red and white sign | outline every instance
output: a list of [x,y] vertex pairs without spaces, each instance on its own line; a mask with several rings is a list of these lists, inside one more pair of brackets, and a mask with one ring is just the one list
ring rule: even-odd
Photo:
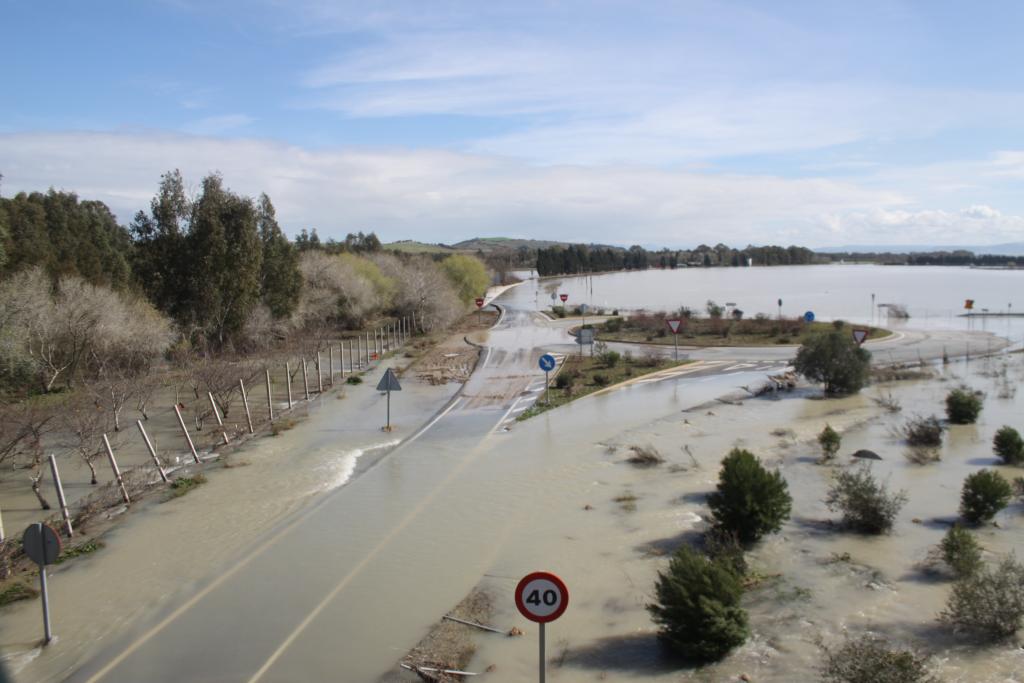
[[475,303],[478,308],[482,308],[485,302],[484,298],[479,297],[475,299]]
[[560,296],[559,297],[563,303],[567,301],[568,297],[568,293],[562,293],[558,295]]
[[667,319],[666,323],[673,334],[678,334],[680,328],[682,324],[682,319]]
[[515,591],[515,599],[518,610],[526,618],[537,623],[547,623],[558,619],[567,609],[569,598],[569,594],[565,583],[557,576],[548,572],[532,572],[519,581]]
[[854,341],[856,342],[858,346],[862,345],[869,336],[869,330],[863,329],[854,329],[852,333]]

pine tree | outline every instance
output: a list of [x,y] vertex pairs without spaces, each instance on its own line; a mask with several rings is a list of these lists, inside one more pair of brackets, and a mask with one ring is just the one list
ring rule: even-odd
[[261,194],[257,210],[258,227],[262,249],[262,260],[260,284],[260,295],[264,303],[275,317],[282,318],[289,316],[296,307],[302,284],[302,276],[298,269],[299,257],[297,249],[290,243],[282,232],[276,220],[275,211],[270,199],[266,194]]

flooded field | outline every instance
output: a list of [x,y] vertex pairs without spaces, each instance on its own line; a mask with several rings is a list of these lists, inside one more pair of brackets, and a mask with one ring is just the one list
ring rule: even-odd
[[[530,680],[536,673],[536,629],[516,614],[511,591],[520,577],[540,568],[560,574],[571,590],[570,610],[548,629],[551,680],[731,680],[746,672],[757,682],[810,679],[820,657],[819,644],[868,629],[931,651],[945,680],[993,683],[1022,677],[1023,652],[1012,645],[972,650],[940,628],[935,620],[950,587],[917,569],[957,514],[960,485],[967,473],[993,465],[991,435],[1003,424],[1022,426],[1024,355],[1014,354],[934,366],[935,378],[871,386],[858,396],[822,401],[814,388],[753,400],[737,389],[765,379],[757,364],[707,363],[707,372],[633,386],[585,398],[511,427],[507,418],[523,397],[535,391],[539,350],[566,344],[565,328],[530,313],[533,282],[506,293],[509,310],[493,330],[473,337],[487,347],[477,371],[464,387],[410,382],[401,397],[398,432],[379,432],[380,395],[370,391],[313,402],[310,419],[279,436],[251,441],[234,457],[248,465],[211,473],[210,482],[180,501],[148,506],[107,533],[103,552],[60,568],[52,578],[57,646],[38,649],[38,602],[29,601],[4,610],[0,635],[6,664],[19,681],[180,681],[405,680],[396,665],[436,622],[477,586],[493,594],[495,625],[525,630],[525,638],[474,635],[479,650],[468,667],[495,680]],[[700,535],[722,456],[739,444],[782,469],[794,498],[793,519],[753,551],[750,563],[765,580],[745,597],[753,636],[722,663],[697,670],[664,655],[645,607],[667,554]],[[872,448],[884,457],[873,470],[911,498],[891,535],[872,539],[841,532],[822,502],[831,478],[857,448]],[[912,414],[942,414],[944,392],[962,382],[987,393],[979,424],[949,429],[938,463],[911,464],[893,430]],[[1021,546],[1024,536],[1020,505],[1014,503],[978,535],[991,556]],[[827,422],[844,435],[838,463],[821,466],[814,437]],[[625,462],[632,445],[654,447],[667,462],[641,470]],[[891,393],[903,410],[891,413],[872,399]]]
[[[1018,355],[936,367],[937,378],[870,387],[858,396],[837,400],[810,399],[798,394],[775,400],[745,400],[742,405],[712,404],[678,412],[605,437],[603,430],[589,439],[571,429],[580,413],[600,410],[581,401],[560,414],[525,425],[516,438],[527,453],[533,438],[544,441],[554,429],[562,435],[557,453],[548,452],[544,473],[551,483],[521,508],[523,515],[482,585],[498,595],[496,621],[503,627],[518,626],[528,633],[524,639],[481,636],[473,671],[495,666],[505,680],[529,680],[537,628],[520,617],[510,599],[515,580],[529,569],[546,568],[561,574],[573,594],[569,612],[548,629],[552,680],[682,680],[709,681],[736,680],[745,672],[755,681],[812,680],[820,660],[819,643],[835,645],[845,632],[871,631],[929,652],[943,680],[993,683],[1024,678],[1024,652],[1014,643],[975,649],[952,635],[935,620],[946,601],[951,582],[930,576],[919,567],[956,518],[963,478],[983,467],[995,467],[1010,479],[1021,474],[1017,468],[1001,467],[990,449],[993,432],[1005,423],[1021,426],[1024,394],[1008,395],[1002,388],[1024,381],[1024,357]],[[769,578],[744,597],[750,614],[752,637],[722,663],[694,670],[664,654],[644,606],[652,599],[655,573],[666,566],[664,555],[698,536],[708,511],[703,499],[716,485],[719,460],[734,446],[744,446],[783,471],[794,499],[793,517],[780,533],[762,542],[749,558],[754,571]],[[890,536],[870,537],[844,532],[831,524],[839,518],[824,506],[825,492],[836,470],[853,464],[849,454],[861,448],[872,448],[884,457],[872,470],[892,488],[906,490],[910,498]],[[985,407],[978,424],[950,427],[936,463],[916,466],[905,457],[907,448],[892,432],[911,415],[943,414],[942,396],[961,381],[986,393]],[[1024,520],[1019,502],[997,516],[998,527],[982,527],[977,534],[989,558],[1024,547]],[[820,450],[814,438],[827,422],[844,435],[841,456],[835,465],[819,465]],[[628,445],[654,446],[668,461],[659,467],[641,471],[624,462]],[[871,399],[890,394],[903,405],[901,412],[889,413]],[[638,400],[629,390],[617,398],[619,403]],[[650,405],[665,405],[660,395]]]
[[[975,311],[1024,313],[1024,270],[991,270],[962,267],[837,265],[746,268],[702,268],[611,273],[592,277],[559,277],[533,281],[511,293],[519,305],[537,308],[551,306],[550,293],[569,293],[569,305],[584,303],[602,308],[672,310],[684,305],[702,313],[709,298],[721,304],[732,302],[749,317],[759,313],[773,316],[779,313],[778,300],[783,299],[782,315],[798,316],[812,310],[819,319],[844,319],[849,321],[926,328],[968,329],[968,321],[960,317],[966,299],[975,299]],[[1020,342],[1024,335],[1024,318],[994,318],[973,320],[969,328],[989,330]],[[905,323],[887,317],[878,304],[904,305],[912,318]]]

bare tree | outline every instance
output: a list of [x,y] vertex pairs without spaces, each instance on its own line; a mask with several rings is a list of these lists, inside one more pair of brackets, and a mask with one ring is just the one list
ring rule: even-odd
[[95,460],[103,455],[101,441],[102,435],[111,431],[113,424],[110,413],[89,394],[79,393],[70,397],[62,409],[59,420],[61,440],[60,445],[78,455],[90,470],[91,484],[95,486],[98,482]]

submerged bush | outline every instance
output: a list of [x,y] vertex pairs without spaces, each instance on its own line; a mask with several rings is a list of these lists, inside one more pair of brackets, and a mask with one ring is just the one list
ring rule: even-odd
[[659,638],[675,652],[688,659],[699,661],[713,661],[721,659],[732,649],[742,644],[748,635],[747,615],[740,605],[742,586],[740,578],[728,562],[709,559],[688,546],[683,546],[674,554],[666,571],[659,574],[655,587],[657,602],[646,607],[659,627]]
[[923,447],[937,447],[941,445],[942,440],[943,426],[935,415],[926,418],[917,416],[908,420],[900,431],[908,444],[912,446]]
[[798,373],[812,381],[825,383],[825,394],[831,395],[856,393],[868,382],[871,353],[858,346],[849,333],[839,329],[834,328],[826,332],[815,334],[806,340],[800,348],[794,361],[794,367]]
[[983,639],[994,641],[1012,636],[1021,626],[1024,618],[1024,567],[1011,555],[1003,559],[997,566],[985,569],[959,579],[954,585],[945,609],[939,619],[959,632],[965,632]]
[[980,545],[969,531],[958,525],[953,525],[946,534],[940,544],[940,549],[943,560],[957,578],[969,576],[977,572],[983,565]]
[[753,543],[766,534],[778,531],[784,521],[789,518],[792,500],[785,480],[778,471],[772,472],[767,471],[757,458],[748,451],[736,448],[732,450],[722,462],[717,490],[707,498],[712,512],[715,528],[735,535],[743,543]]
[[971,424],[975,422],[982,409],[982,401],[980,396],[975,392],[965,387],[961,387],[948,392],[946,399],[946,413],[950,422],[956,424]]
[[927,672],[927,659],[911,650],[891,648],[886,639],[865,633],[862,637],[848,639],[842,646],[834,650],[825,649],[825,660],[820,670],[823,680],[827,683],[933,683],[938,681]]
[[1012,465],[1024,465],[1024,440],[1016,429],[1008,426],[1004,426],[996,432],[993,441],[993,451],[1002,459],[1005,464]]
[[827,495],[826,504],[830,510],[838,510],[842,512],[844,526],[863,533],[876,534],[886,533],[891,530],[896,517],[907,501],[906,492],[889,493],[886,485],[878,482],[871,473],[870,466],[866,464],[855,470],[846,470],[839,473]]
[[841,437],[830,425],[826,424],[825,428],[819,434],[817,438],[818,442],[822,449],[824,460],[832,460],[837,454],[841,444]]
[[1010,502],[1013,492],[1011,485],[1002,475],[995,471],[986,469],[982,469],[966,478],[963,485],[961,496],[960,514],[970,523],[977,524],[990,520]]

